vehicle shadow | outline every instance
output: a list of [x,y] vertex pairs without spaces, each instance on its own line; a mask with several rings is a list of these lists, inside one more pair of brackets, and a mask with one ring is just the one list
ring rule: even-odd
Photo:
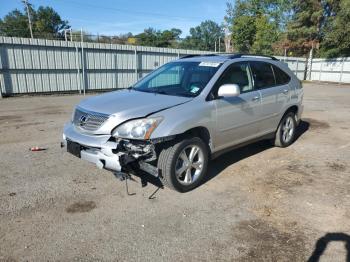
[[318,240],[315,245],[315,248],[310,258],[306,261],[311,262],[315,262],[319,261],[322,255],[326,249],[328,244],[333,241],[340,242],[344,242],[346,250],[347,250],[346,260],[344,261],[350,262],[350,236],[344,233],[327,233],[327,234],[320,238]]
[[[251,156],[258,154],[270,148],[274,147],[270,141],[266,140],[263,140],[258,142],[239,148],[233,150],[226,153],[211,161],[208,170],[208,174],[206,178],[202,184],[206,183],[221,173],[225,169],[229,166]],[[299,125],[296,131],[296,135],[295,140],[298,140],[304,133],[308,131],[310,125],[308,122],[301,120]]]
[[[243,159],[247,158],[273,147],[270,141],[264,140],[257,142],[228,152],[211,161],[209,165],[207,176],[200,186],[206,183],[221,173],[224,169],[233,164],[238,162]],[[143,179],[144,183],[153,185],[157,187],[164,188],[160,180],[160,179],[146,173],[142,172],[141,174],[134,174]],[[299,139],[309,128],[310,124],[302,119],[296,131],[296,136],[295,140]]]

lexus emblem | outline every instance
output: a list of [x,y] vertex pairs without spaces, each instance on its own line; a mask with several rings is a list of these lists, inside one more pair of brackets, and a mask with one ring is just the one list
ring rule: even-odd
[[87,117],[83,115],[83,117],[82,115],[79,119],[79,126],[84,126],[86,124],[87,118]]

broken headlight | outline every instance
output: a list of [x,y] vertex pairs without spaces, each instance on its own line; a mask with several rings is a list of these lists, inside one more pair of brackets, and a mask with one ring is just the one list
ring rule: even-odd
[[145,139],[145,140],[149,139],[151,135],[156,128],[162,120],[161,116],[156,118],[150,118],[131,120],[117,127],[112,134],[112,136],[119,138],[134,139]]

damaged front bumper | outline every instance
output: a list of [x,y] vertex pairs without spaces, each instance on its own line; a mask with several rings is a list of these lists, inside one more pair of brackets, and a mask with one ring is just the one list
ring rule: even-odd
[[136,163],[139,168],[152,175],[157,176],[158,172],[156,167],[152,166],[149,162],[156,160],[155,144],[151,141],[131,141],[124,139],[116,139],[108,135],[92,135],[83,133],[77,130],[77,129],[73,124],[69,123],[65,125],[63,135],[63,144],[67,147],[67,151],[80,158],[94,164],[101,169],[106,169],[115,172],[126,172],[131,163]]

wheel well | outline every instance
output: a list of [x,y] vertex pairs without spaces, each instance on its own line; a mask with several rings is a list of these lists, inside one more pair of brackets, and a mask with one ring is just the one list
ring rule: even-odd
[[197,137],[201,138],[206,145],[208,145],[208,149],[210,153],[211,149],[211,139],[210,134],[207,128],[203,127],[197,127],[190,129],[183,133],[183,135],[197,136]]
[[295,105],[292,106],[287,109],[289,110],[286,110],[285,114],[290,113],[288,112],[292,112],[296,114],[298,113],[298,107]]
[[298,106],[294,105],[290,107],[289,107],[285,112],[281,118],[280,121],[282,120],[284,116],[290,112],[293,112],[296,116],[298,112]]

